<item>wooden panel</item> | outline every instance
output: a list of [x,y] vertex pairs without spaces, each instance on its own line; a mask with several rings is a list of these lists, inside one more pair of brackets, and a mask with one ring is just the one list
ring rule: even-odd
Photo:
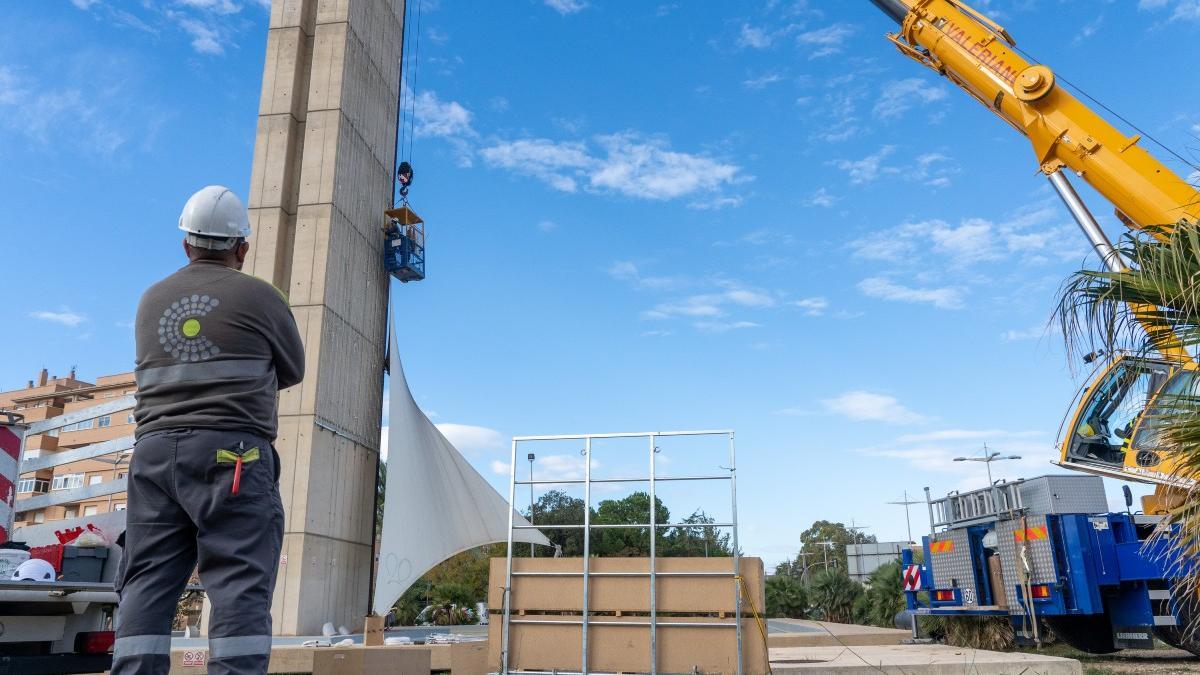
[[[582,626],[550,622],[582,620],[582,577],[561,576],[513,576],[513,585],[511,639],[510,669],[530,670],[578,670],[581,664]],[[592,576],[590,582],[589,670],[616,672],[645,672],[649,670],[650,644],[646,614],[649,610],[649,578]],[[733,624],[735,581],[731,576],[659,576],[656,583],[659,623]],[[674,672],[736,673],[737,635],[732,626],[658,626],[658,670]],[[490,567],[489,669],[498,670],[501,661],[505,559],[494,558]],[[743,671],[752,674],[767,673],[767,649],[753,619],[749,603],[743,603]],[[731,558],[667,558],[657,560],[658,572],[687,573],[730,573],[733,562]],[[514,572],[582,572],[582,558],[513,558]],[[647,572],[648,558],[595,558],[590,561],[592,574]],[[764,607],[763,561],[756,558],[741,558],[741,570],[757,608]],[[660,616],[666,613],[708,614],[709,616]]]
[[[697,576],[681,577],[659,576],[656,582],[658,612],[734,612],[734,579],[730,576]],[[529,611],[582,611],[583,578],[567,576],[513,576],[513,608]],[[598,612],[649,612],[649,577],[619,577],[591,576],[589,611]],[[729,574],[732,570],[732,558],[664,558],[656,561],[659,573],[712,573]],[[582,572],[582,558],[514,558],[514,572]],[[648,572],[648,558],[593,558],[591,564],[591,573]],[[495,557],[491,562],[488,604],[491,611],[502,612],[502,591],[505,575],[505,559]],[[743,557],[741,561],[742,574],[753,593],[758,607],[763,608],[763,567],[760,559]]]
[[[657,629],[658,651],[658,671],[691,673],[695,667],[702,673],[736,673],[736,630],[724,627],[695,627],[661,626]],[[511,640],[510,669],[535,670],[578,670],[581,663],[581,626],[550,624],[546,625],[514,624],[510,626]],[[648,672],[650,655],[648,627],[636,625],[625,626],[601,625],[595,622],[646,622],[646,617],[597,617],[589,628],[589,670],[611,672]],[[767,673],[767,650],[753,619],[743,619],[743,654],[744,674],[755,675]],[[502,622],[497,615],[489,626],[489,672],[498,672],[501,664]],[[711,623],[715,620],[677,617],[668,620],[673,623]],[[524,617],[519,620],[552,620],[556,617]],[[574,620],[579,617],[557,617]]]

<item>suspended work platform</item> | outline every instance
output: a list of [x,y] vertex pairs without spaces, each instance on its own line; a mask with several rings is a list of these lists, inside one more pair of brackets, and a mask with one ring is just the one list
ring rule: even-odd
[[423,280],[425,276],[425,244],[424,221],[404,203],[398,207],[386,210],[387,222],[384,229],[386,239],[385,250],[385,267],[392,276],[404,283]]

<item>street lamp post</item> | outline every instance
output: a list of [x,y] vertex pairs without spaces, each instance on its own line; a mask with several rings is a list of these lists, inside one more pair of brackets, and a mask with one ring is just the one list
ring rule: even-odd
[[990,468],[990,464],[995,461],[1008,460],[1017,460],[1022,458],[1018,455],[1003,455],[999,452],[989,451],[986,444],[983,445],[983,456],[977,457],[955,457],[952,461],[959,462],[971,461],[974,462],[983,462],[987,468],[988,480],[989,487],[994,484]]
[[905,509],[907,534],[909,544],[914,543],[911,532],[911,523],[909,510],[909,506],[916,504],[923,503],[918,500],[909,500],[906,489],[905,489],[902,501],[897,501],[887,502],[887,504],[894,505],[902,505]]
[[[527,457],[530,467],[530,523],[532,524],[534,516],[534,483],[533,485],[534,476],[533,471],[534,467],[535,453],[529,453]],[[530,545],[530,558],[535,557],[535,545],[531,540]]]

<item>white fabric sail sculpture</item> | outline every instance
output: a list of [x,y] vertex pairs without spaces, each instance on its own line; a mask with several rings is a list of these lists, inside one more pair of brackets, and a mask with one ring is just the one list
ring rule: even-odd
[[[386,488],[378,568],[373,601],[373,612],[383,616],[410,586],[433,567],[454,555],[482,545],[508,541],[509,504],[469,463],[418,407],[408,387],[402,368],[393,327],[390,343],[390,397]],[[515,529],[514,542],[550,545],[550,541],[537,530]],[[529,525],[528,521],[513,511],[514,525]]]

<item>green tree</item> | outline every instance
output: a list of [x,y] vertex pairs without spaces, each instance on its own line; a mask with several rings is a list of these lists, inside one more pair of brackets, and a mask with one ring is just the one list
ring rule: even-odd
[[[1195,355],[1200,339],[1200,226],[1185,224],[1170,229],[1162,227],[1149,228],[1146,233],[1124,235],[1118,247],[1129,268],[1121,272],[1080,271],[1074,274],[1063,287],[1056,315],[1071,358],[1084,352],[1151,354],[1161,358],[1174,341],[1184,352]],[[1158,436],[1154,442],[1159,455],[1169,455],[1174,464],[1170,471],[1185,481],[1200,479],[1200,400],[1195,383],[1184,382],[1156,398],[1154,412],[1143,420],[1144,431]],[[1178,529],[1172,533],[1164,527],[1161,534],[1183,559],[1191,559],[1200,548],[1200,500],[1182,497],[1168,518]],[[1196,597],[1200,584],[1200,566],[1186,564],[1181,597]]]
[[807,589],[810,602],[820,618],[826,621],[838,623],[853,623],[855,604],[863,593],[862,585],[850,578],[843,570],[829,569],[816,573]]
[[872,625],[883,627],[893,627],[895,615],[905,608],[900,562],[893,562],[881,566],[871,573],[864,595],[866,610],[859,619]]
[[772,618],[803,618],[807,616],[808,603],[805,588],[798,580],[786,575],[777,575],[766,578],[765,586],[766,616]]
[[811,581],[816,572],[828,568],[847,570],[846,546],[850,544],[863,543],[876,543],[876,538],[848,528],[843,523],[819,520],[801,534],[801,549],[795,558],[780,563],[776,568],[776,574],[783,574],[798,579]]
[[[583,531],[577,528],[554,528],[553,525],[581,525],[584,521],[584,503],[582,499],[572,497],[560,490],[551,490],[540,496],[533,506],[531,522],[541,528],[541,532],[554,544],[562,547],[562,556],[571,557],[583,556]],[[528,547],[515,547],[513,555],[528,555]],[[528,511],[524,513],[528,519],[531,515]]]
[[715,519],[698,509],[682,521],[687,526],[670,529],[658,544],[657,553],[665,557],[727,557],[732,555],[731,534],[723,529],[705,525],[716,523]]
[[[635,557],[649,555],[649,528],[604,528],[595,530],[592,535],[593,555]],[[650,498],[648,493],[639,491],[618,500],[605,500],[600,502],[593,518],[593,523],[604,525],[650,523]],[[670,512],[656,496],[655,501],[656,523],[670,523]]]

